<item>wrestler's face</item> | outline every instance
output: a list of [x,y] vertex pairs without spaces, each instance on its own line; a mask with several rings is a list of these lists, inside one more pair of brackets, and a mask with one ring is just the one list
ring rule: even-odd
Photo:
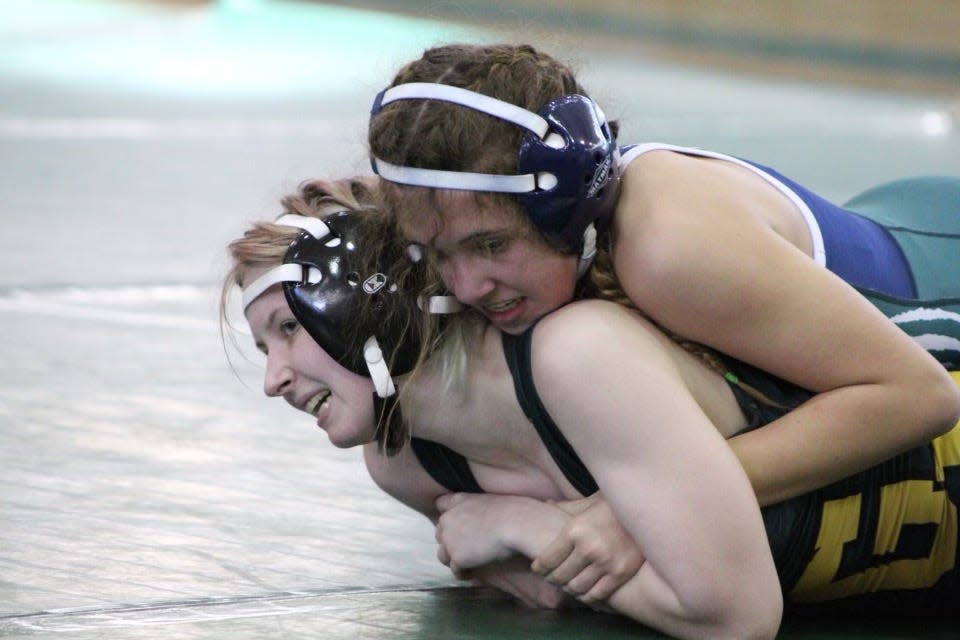
[[[374,389],[373,383],[369,378],[355,374],[339,364],[320,347],[294,317],[286,301],[280,284],[276,284],[256,299],[246,308],[246,316],[258,349],[266,355],[266,368],[264,378],[264,392],[271,397],[282,396],[290,405],[315,417],[317,425],[326,432],[331,442],[337,447],[346,448],[374,441],[375,418],[372,396]],[[260,273],[254,273],[251,281]]]
[[577,257],[554,250],[533,230],[517,221],[517,213],[482,205],[469,192],[453,191],[443,197],[444,209],[438,216],[424,216],[404,223],[404,234],[412,241],[426,248],[436,261],[445,284],[460,301],[479,310],[496,326],[506,333],[519,334],[543,316],[572,300],[576,281]]

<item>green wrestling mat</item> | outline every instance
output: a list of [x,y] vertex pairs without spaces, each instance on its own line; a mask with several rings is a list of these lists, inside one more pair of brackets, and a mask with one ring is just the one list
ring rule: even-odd
[[[586,610],[551,612],[526,610],[493,591],[462,586],[437,562],[431,524],[382,494],[366,476],[358,451],[334,449],[308,418],[261,394],[261,365],[234,355],[236,376],[223,355],[215,309],[226,244],[253,219],[276,213],[279,198],[309,176],[368,170],[363,143],[369,100],[399,63],[437,41],[530,39],[555,52],[574,52],[587,81],[623,125],[623,140],[661,140],[719,150],[766,162],[838,201],[904,173],[960,175],[960,145],[955,137],[930,137],[920,125],[926,113],[942,106],[931,96],[873,92],[710,72],[658,61],[628,42],[615,47],[572,33],[536,33],[535,25],[519,25],[520,31],[281,0],[160,3],[86,0],[3,0],[0,11],[0,358],[0,638],[72,640],[252,640],[310,638],[327,640],[614,639],[662,637],[619,618]],[[781,638],[958,638],[957,622],[786,619]]]
[[960,299],[957,295],[960,272],[960,253],[957,240],[960,236],[960,177],[924,176],[896,180],[871,188],[848,201],[845,206],[885,226],[896,239],[912,268],[918,302],[861,290],[868,299],[951,370],[960,369]]
[[[101,638],[105,632],[123,630],[123,637],[149,637],[157,631],[185,640],[210,640],[226,638],[302,637],[347,638],[355,640],[532,640],[537,639],[576,640],[620,640],[667,637],[616,616],[583,609],[553,612],[524,609],[493,589],[454,587],[433,589],[353,590],[323,594],[284,594],[223,601],[161,604],[58,613],[41,613],[0,620],[0,637],[28,637],[35,634],[68,633],[72,639]],[[857,620],[787,617],[778,637],[784,640],[846,640],[856,638],[887,640],[912,638],[949,639],[957,638],[957,621],[922,621],[923,635],[919,635],[920,621],[903,619]],[[17,628],[30,631],[18,634]]]

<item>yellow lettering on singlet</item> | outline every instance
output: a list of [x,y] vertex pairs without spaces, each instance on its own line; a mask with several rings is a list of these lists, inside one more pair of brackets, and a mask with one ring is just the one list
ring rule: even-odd
[[[942,575],[957,565],[958,518],[957,507],[950,501],[942,484],[944,477],[943,469],[960,465],[960,421],[952,430],[931,442],[936,458],[936,480],[907,480],[883,486],[881,490],[876,536],[873,547],[872,566],[854,574],[837,579],[841,563],[844,544],[858,538],[862,501],[860,494],[824,503],[814,555],[788,598],[797,602],[821,601],[879,590],[915,589],[933,586]],[[884,557],[895,552],[904,526],[911,525],[937,525],[937,530],[926,558]],[[952,372],[955,381],[960,387],[960,372]]]
[[[910,480],[886,486],[882,488],[878,528],[873,550],[877,565],[837,580],[844,543],[856,540],[861,500],[859,495],[825,503],[815,554],[795,587],[789,595],[791,600],[802,602],[832,599],[879,590],[914,589],[932,586],[946,572],[955,567],[957,540],[957,508],[948,500],[945,491],[933,491],[931,481]],[[937,524],[937,530],[928,557],[886,560],[882,557],[895,551],[903,526],[908,524]]]
[[862,497],[858,494],[827,502],[823,506],[823,512],[814,555],[790,595],[790,599],[799,602],[820,599],[819,592],[831,584],[840,564],[844,543],[854,540],[857,536]]

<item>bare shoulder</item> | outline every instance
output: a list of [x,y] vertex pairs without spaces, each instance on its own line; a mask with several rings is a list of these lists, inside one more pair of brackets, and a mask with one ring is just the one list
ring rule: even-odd
[[372,443],[364,446],[364,459],[368,472],[375,483],[387,494],[431,519],[435,519],[438,515],[434,504],[437,498],[448,491],[431,477],[422,466],[409,445],[405,446],[398,454],[389,457],[377,451],[376,445]]
[[642,155],[629,166],[622,180],[621,191],[613,221],[613,255],[616,269],[631,296],[630,288],[642,289],[644,282],[637,282],[639,273],[651,286],[661,282],[670,283],[690,266],[692,261],[717,248],[713,240],[723,230],[714,228],[724,216],[719,215],[717,189],[725,188],[721,181],[710,179],[709,174],[713,169],[704,160],[665,150],[659,150]]
[[668,240],[678,231],[682,238],[701,236],[708,238],[731,227],[731,223],[768,228],[785,216],[800,220],[793,204],[766,181],[751,170],[722,158],[700,157],[667,150],[658,150],[640,156],[627,169],[621,182],[621,194],[614,219],[615,231],[634,242],[647,240],[647,245]]
[[609,301],[592,299],[571,303],[544,317],[536,326],[532,339],[532,364],[538,381],[560,384],[582,385],[583,375],[594,370],[611,370],[622,360],[638,360],[638,356],[658,354],[667,356],[668,342],[660,331],[650,321],[634,310]]
[[[704,158],[692,156],[670,150],[663,149],[648,152],[635,159],[627,168],[622,178],[622,194],[618,206],[618,213],[638,202],[649,207],[683,194],[689,194],[689,188],[694,179],[703,179],[716,169],[718,163]],[[685,184],[687,189],[676,189]]]
[[570,303],[545,316],[536,326],[534,339],[537,344],[545,344],[566,339],[571,342],[579,342],[582,335],[590,336],[596,334],[601,334],[611,323],[616,324],[627,320],[644,321],[639,313],[620,304],[603,299],[585,299]]

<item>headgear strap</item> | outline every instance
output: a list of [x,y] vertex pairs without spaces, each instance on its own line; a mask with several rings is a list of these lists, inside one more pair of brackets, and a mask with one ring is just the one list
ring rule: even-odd
[[579,254],[578,276],[586,272],[595,255],[596,233],[608,225],[615,207],[619,183],[619,150],[602,110],[590,99],[580,95],[565,95],[549,102],[537,113],[498,99],[462,88],[440,83],[418,82],[397,85],[380,91],[373,104],[370,115],[375,115],[384,106],[399,100],[438,100],[457,104],[507,121],[525,129],[518,152],[519,175],[507,175],[443,170],[396,165],[371,155],[372,170],[387,181],[408,185],[432,188],[509,193],[516,195],[534,224],[544,235],[558,241],[568,251]]

